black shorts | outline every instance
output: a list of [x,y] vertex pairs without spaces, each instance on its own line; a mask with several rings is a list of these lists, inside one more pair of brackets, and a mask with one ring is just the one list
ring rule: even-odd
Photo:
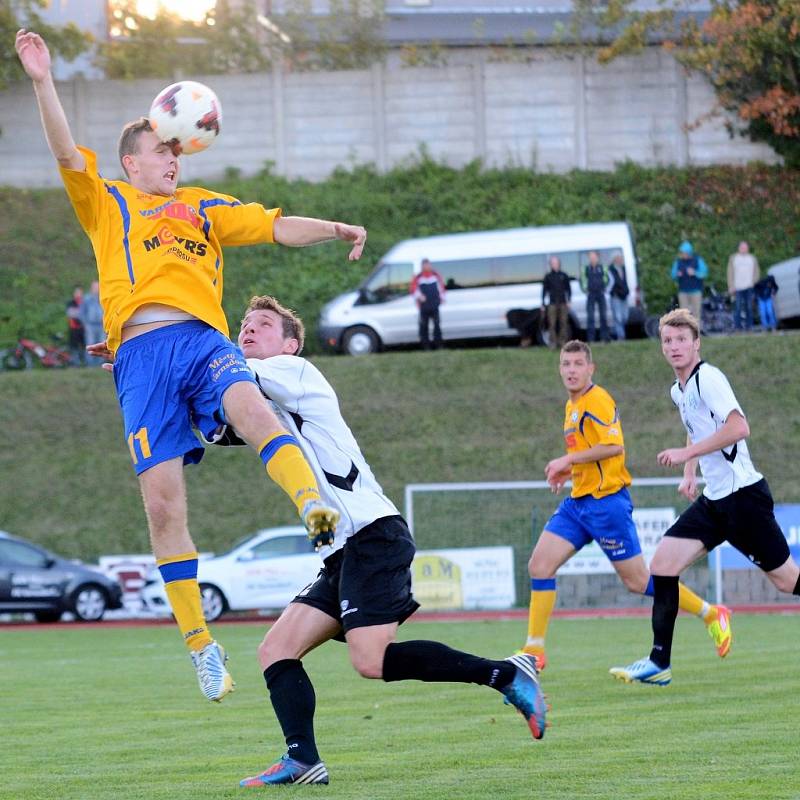
[[395,622],[401,623],[419,608],[411,593],[411,564],[415,551],[415,546],[405,520],[398,515],[378,519],[348,538],[343,548],[327,558],[316,580],[301,591],[292,601],[312,606],[337,620],[345,632],[352,629]]
[[783,565],[790,556],[790,551],[783,533],[774,515],[774,503],[766,480],[762,478],[754,484],[742,488],[719,500],[710,500],[702,495],[685,511],[664,535],[673,537],[700,540],[708,552],[726,540],[753,563],[767,573]]

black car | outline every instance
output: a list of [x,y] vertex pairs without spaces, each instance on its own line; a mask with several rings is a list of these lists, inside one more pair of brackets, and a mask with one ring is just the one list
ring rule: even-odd
[[17,612],[31,612],[39,622],[54,622],[59,620],[64,612],[68,611],[81,621],[99,621],[108,609],[116,609],[122,607],[122,589],[118,582],[91,568],[59,557],[25,540],[0,532],[0,613]]

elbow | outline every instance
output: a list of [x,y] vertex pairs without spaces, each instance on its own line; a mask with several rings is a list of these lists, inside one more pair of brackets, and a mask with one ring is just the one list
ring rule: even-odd
[[746,419],[742,418],[739,424],[739,440],[749,437],[750,433],[750,429]]

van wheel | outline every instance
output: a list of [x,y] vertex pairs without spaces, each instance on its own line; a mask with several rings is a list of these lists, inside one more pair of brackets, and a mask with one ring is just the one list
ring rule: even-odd
[[355,326],[345,331],[342,340],[342,349],[347,354],[357,356],[377,352],[380,347],[380,339],[373,329],[366,326]]

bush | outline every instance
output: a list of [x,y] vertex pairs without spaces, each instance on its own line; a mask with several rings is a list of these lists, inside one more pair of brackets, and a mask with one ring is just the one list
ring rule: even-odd
[[[688,237],[710,266],[710,280],[724,288],[727,259],[742,237],[749,240],[763,267],[796,254],[799,244],[796,220],[800,207],[800,172],[762,165],[681,169],[651,169],[624,162],[613,172],[574,171],[565,175],[539,174],[523,168],[489,169],[476,161],[458,170],[433,161],[423,152],[407,164],[380,175],[371,165],[337,170],[325,181],[317,184],[275,176],[268,166],[256,177],[244,178],[232,170],[210,188],[285,209],[283,213],[336,219],[366,225],[370,236],[362,261],[347,263],[345,244],[293,250],[282,248],[231,248],[226,252],[225,310],[234,325],[251,294],[272,293],[301,314],[309,326],[308,352],[316,350],[316,323],[321,306],[337,294],[355,287],[391,245],[404,238],[459,231],[628,219],[636,236],[642,283],[650,310],[660,313],[675,290],[668,273],[679,241]],[[93,254],[61,190],[20,191],[0,188],[0,203],[4,209],[0,241],[0,284],[10,289],[0,300],[0,346],[22,334],[44,336],[65,328],[64,308],[74,285],[88,285],[94,270]]]

